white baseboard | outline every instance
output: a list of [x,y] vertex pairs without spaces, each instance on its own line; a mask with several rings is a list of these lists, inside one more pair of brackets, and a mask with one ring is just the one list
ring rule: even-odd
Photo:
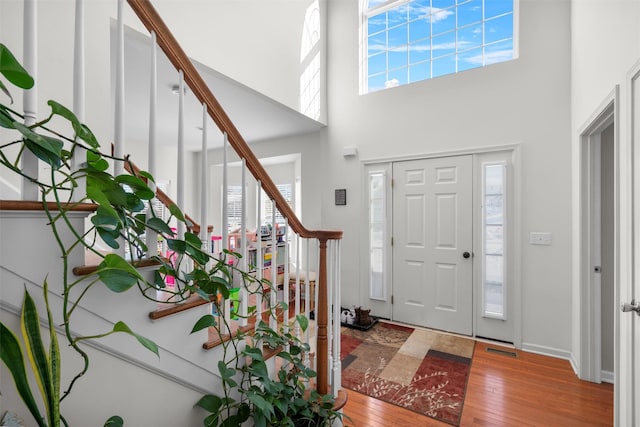
[[614,372],[602,370],[601,373],[601,381],[607,383],[614,384],[615,380],[615,376]]
[[538,354],[557,358],[564,359],[570,362],[575,372],[576,370],[576,365],[573,359],[571,352],[566,350],[529,343],[522,343],[522,350],[529,352]]

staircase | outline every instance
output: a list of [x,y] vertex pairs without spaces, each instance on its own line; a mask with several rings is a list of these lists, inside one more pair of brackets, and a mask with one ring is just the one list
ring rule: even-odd
[[[178,304],[162,303],[162,292],[149,296],[132,289],[124,295],[110,291],[104,286],[92,286],[75,310],[72,336],[91,336],[114,327],[115,322],[123,321],[139,334],[152,339],[159,347],[159,358],[135,343],[130,336],[114,335],[84,342],[91,359],[90,369],[63,403],[62,409],[69,425],[97,425],[116,413],[123,416],[128,426],[202,426],[203,412],[194,406],[201,396],[219,390],[221,382],[216,363],[222,358],[221,342],[239,332],[250,333],[259,319],[268,318],[274,328],[287,319],[314,311],[315,325],[312,333],[295,332],[315,350],[309,363],[318,373],[316,388],[320,393],[338,396],[337,406],[343,405],[346,399],[340,383],[340,324],[331,320],[340,318],[340,249],[341,231],[307,229],[297,216],[150,2],[141,0],[115,1],[107,7],[101,2],[76,0],[74,17],[64,18],[74,26],[73,111],[81,119],[92,127],[93,117],[85,117],[85,66],[95,58],[115,64],[115,124],[103,124],[103,117],[95,117],[99,128],[114,128],[113,154],[125,158],[127,150],[124,129],[124,15],[133,13],[149,32],[151,56],[164,55],[176,67],[176,75],[201,104],[203,111],[203,128],[216,127],[224,136],[224,171],[228,168],[227,149],[243,164],[243,188],[247,185],[246,172],[268,196],[272,209],[285,219],[285,225],[269,224],[273,234],[263,242],[258,230],[248,230],[246,200],[243,200],[242,223],[236,233],[240,238],[230,247],[231,237],[226,227],[227,205],[223,199],[220,215],[222,219],[221,248],[211,249],[212,228],[189,217],[177,226],[177,234],[182,237],[187,232],[197,233],[210,256],[224,256],[224,250],[232,250],[239,255],[227,255],[243,270],[254,268],[257,280],[266,279],[273,287],[268,295],[270,306],[285,302],[289,307],[270,317],[244,284],[240,283],[235,308],[243,316],[233,320],[231,302],[226,299],[219,315],[229,326],[225,337],[213,336],[210,328],[189,334],[196,320],[213,311],[212,301],[193,296]],[[67,275],[77,282],[91,280],[96,267],[88,253],[78,246],[66,259],[70,268],[63,269],[56,240],[50,231],[37,188],[30,180],[25,179],[19,184],[21,201],[0,200],[0,320],[17,331],[24,288],[29,289],[40,308],[44,304],[42,293],[45,276],[50,283],[49,298],[53,313],[59,312],[62,296],[55,279]],[[34,73],[37,80],[56,64],[37,51],[36,35],[39,28],[56,24],[37,14],[36,0],[24,0],[24,50],[21,56],[27,70],[40,59],[40,73]],[[104,21],[115,18],[116,49],[110,61],[110,51],[85,52],[84,36],[108,38],[109,34],[93,34],[109,28],[86,28],[84,15],[104,14]],[[133,254],[127,254],[142,276],[151,283],[167,252],[167,246],[157,245],[158,235],[147,232],[145,238],[149,250],[141,260]],[[185,117],[176,117],[178,132],[176,157],[179,161],[176,202],[158,189],[156,199],[166,206],[184,207],[187,191],[184,167],[185,148],[179,131]],[[26,410],[15,393],[9,375],[0,366],[0,417],[5,410],[15,412],[30,425]],[[149,170],[155,176],[158,170],[155,121],[154,65],[150,64],[150,90]],[[38,98],[59,98],[59,88],[37,85],[37,95],[25,92],[23,106],[26,125],[35,124]],[[72,228],[84,230],[96,206],[81,204],[71,210]],[[63,348],[62,383],[71,379],[81,363],[73,351]],[[264,247],[282,248],[284,260],[279,271],[274,251],[271,270],[264,269]],[[43,174],[46,165],[33,156],[21,164],[24,174]],[[115,173],[140,174],[132,159],[123,165],[115,164]],[[202,205],[207,206],[207,175],[201,177],[202,193],[190,197],[203,197]],[[198,218],[206,220],[212,214],[203,208]],[[251,250],[255,252],[256,265],[247,264]],[[79,168],[87,158],[78,158],[71,167]],[[205,171],[207,148],[203,143],[204,167]],[[249,315],[251,305],[258,306],[253,316]],[[279,227],[285,230],[282,237],[275,234]],[[184,90],[181,86],[179,103],[183,102]],[[62,235],[62,239],[72,241],[73,235]],[[254,243],[249,237],[253,231],[256,235]],[[258,202],[258,211],[267,208]]]

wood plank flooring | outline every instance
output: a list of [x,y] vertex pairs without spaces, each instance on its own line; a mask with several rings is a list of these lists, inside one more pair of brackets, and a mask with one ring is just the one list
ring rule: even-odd
[[[596,426],[613,426],[613,386],[609,384],[596,384],[578,380],[568,361],[505,348],[504,350],[518,353],[516,358],[488,351],[487,347],[501,349],[496,345],[477,342],[475,349],[460,426],[519,426],[569,427]],[[343,412],[351,418],[345,421],[345,426],[360,427],[441,427],[449,425],[347,389],[349,398]]]

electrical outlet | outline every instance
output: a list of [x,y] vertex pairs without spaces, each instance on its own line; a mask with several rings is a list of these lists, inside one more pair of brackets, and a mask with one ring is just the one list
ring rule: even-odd
[[530,232],[529,241],[530,244],[535,245],[551,245],[551,233],[547,232]]

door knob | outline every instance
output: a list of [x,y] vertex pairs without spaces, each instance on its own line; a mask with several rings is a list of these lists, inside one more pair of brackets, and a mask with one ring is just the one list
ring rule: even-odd
[[464,252],[463,253],[463,258],[467,259],[470,258],[471,255],[470,252],[466,251]]
[[621,310],[624,312],[630,312],[635,311],[640,317],[640,305],[636,304],[635,300],[632,300],[631,303],[625,303],[621,306]]

